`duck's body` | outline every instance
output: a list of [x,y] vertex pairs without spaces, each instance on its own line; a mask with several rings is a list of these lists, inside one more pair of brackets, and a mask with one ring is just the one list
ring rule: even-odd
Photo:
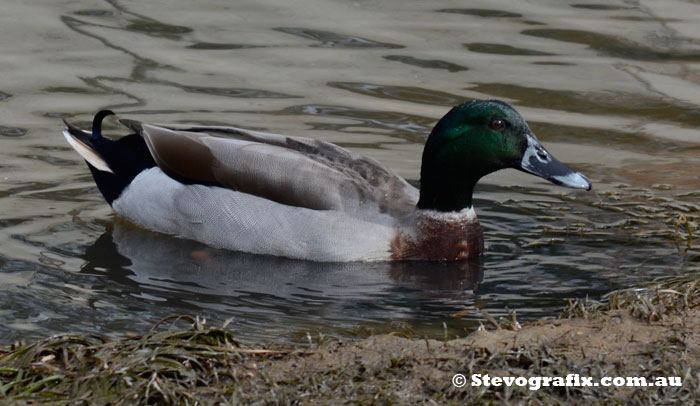
[[[157,166],[139,174],[121,196],[112,203],[116,213],[145,228],[202,242],[215,247],[251,253],[321,261],[343,262],[347,261],[440,260],[448,261],[477,256],[483,251],[482,235],[473,208],[454,214],[414,210],[408,213],[395,215],[373,210],[366,212],[312,209],[284,204],[262,197],[221,187],[181,183],[168,176]],[[407,190],[406,197],[415,192]]]
[[[202,242],[211,246],[245,252],[319,261],[460,260],[477,257],[483,252],[482,232],[471,204],[471,192],[483,169],[461,179],[469,190],[466,194],[459,190],[446,195],[436,188],[434,179],[427,188],[425,183],[446,165],[460,172],[470,166],[444,152],[445,134],[435,134],[455,110],[465,108],[466,104],[457,107],[436,126],[424,152],[420,191],[377,161],[323,141],[250,131],[229,127],[151,125],[129,120],[120,120],[135,133],[114,141],[100,135],[100,121],[111,112],[101,112],[95,117],[92,134],[69,124],[64,134],[69,143],[86,159],[100,190],[117,214],[145,228]],[[519,154],[525,171],[529,163],[526,152],[547,154],[538,142],[533,151],[529,131]],[[570,175],[568,187],[591,187],[581,175],[567,168],[567,174],[555,175],[555,183]],[[508,106],[499,102],[487,102],[492,109],[518,115]],[[460,180],[449,176],[436,180],[443,189]],[[430,156],[432,149],[438,152],[437,161]]]

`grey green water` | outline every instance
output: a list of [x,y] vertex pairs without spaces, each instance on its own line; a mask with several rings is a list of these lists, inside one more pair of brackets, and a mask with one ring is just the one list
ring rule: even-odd
[[[691,0],[603,1],[423,1],[263,0],[212,1],[156,0],[145,2],[113,0],[4,1],[0,20],[0,343],[64,332],[92,332],[113,335],[146,329],[163,317],[174,314],[200,315],[217,325],[229,320],[229,327],[242,336],[279,340],[305,339],[306,332],[350,336],[369,331],[412,330],[422,335],[442,337],[444,323],[451,334],[464,334],[484,319],[483,310],[496,317],[515,311],[521,320],[554,315],[572,298],[599,298],[611,290],[700,268],[700,254],[683,240],[687,235],[675,225],[682,214],[697,228],[700,188],[700,3]],[[62,116],[86,125],[96,110],[110,108],[125,116],[154,122],[224,124],[328,140],[377,158],[411,180],[418,179],[422,146],[433,123],[455,104],[474,98],[497,98],[513,103],[553,154],[593,179],[594,193],[566,190],[510,169],[489,176],[477,187],[476,204],[489,249],[481,267],[438,264],[317,264],[225,252],[135,228],[115,218],[97,191],[86,167],[60,136]],[[118,134],[122,130],[108,123],[105,133]]]

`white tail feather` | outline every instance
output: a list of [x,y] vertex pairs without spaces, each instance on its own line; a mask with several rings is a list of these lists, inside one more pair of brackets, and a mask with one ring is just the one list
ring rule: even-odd
[[70,145],[88,162],[94,167],[99,170],[105,172],[114,173],[104,159],[96,152],[89,146],[82,142],[78,139],[70,134],[68,130],[64,130],[63,133],[64,136]]

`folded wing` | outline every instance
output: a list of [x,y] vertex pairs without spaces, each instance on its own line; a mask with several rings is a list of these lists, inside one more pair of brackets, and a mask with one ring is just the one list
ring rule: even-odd
[[266,198],[283,204],[319,210],[337,210],[364,218],[384,214],[398,216],[412,212],[418,198],[418,190],[377,161],[324,141],[257,132],[230,127],[162,125],[153,125],[130,120],[122,120],[123,124],[142,136],[157,164],[168,175],[182,182],[211,184]]

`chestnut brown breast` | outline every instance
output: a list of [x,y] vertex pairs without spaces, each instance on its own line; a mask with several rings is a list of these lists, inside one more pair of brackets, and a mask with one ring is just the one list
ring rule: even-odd
[[399,231],[391,243],[392,259],[396,261],[416,260],[439,261],[459,261],[478,257],[483,253],[484,247],[482,229],[476,217],[456,220],[452,218],[442,219],[430,216],[419,216],[416,221],[415,233],[411,232]]

